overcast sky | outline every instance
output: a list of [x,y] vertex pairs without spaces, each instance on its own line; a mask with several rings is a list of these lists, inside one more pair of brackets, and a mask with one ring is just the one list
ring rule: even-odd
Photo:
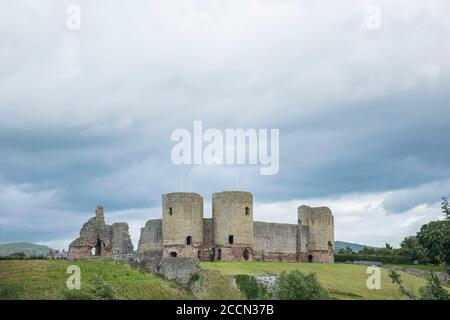
[[[205,200],[205,216],[210,216],[211,193],[224,190],[233,190],[238,175],[238,188],[254,193],[256,220],[297,223],[296,208],[302,204],[329,206],[335,215],[335,239],[379,246],[386,242],[396,245],[407,235],[414,234],[424,223],[441,217],[440,198],[450,194],[450,18],[450,2],[446,0],[370,1],[207,0],[137,1],[35,1],[3,0],[0,12],[0,242],[27,241],[43,243],[62,249],[77,237],[82,224],[92,216],[97,204],[104,205],[107,222],[125,221],[129,223],[135,247],[146,220],[161,217],[161,194],[180,190],[180,175],[183,179],[183,190],[201,193]],[[172,163],[170,134],[177,128],[192,130],[194,120],[202,120],[204,128],[280,128],[280,170],[276,176],[260,176],[258,166],[177,166]],[[69,29],[67,8],[74,3],[81,9],[80,29]],[[372,21],[374,9],[380,9],[380,20]]]

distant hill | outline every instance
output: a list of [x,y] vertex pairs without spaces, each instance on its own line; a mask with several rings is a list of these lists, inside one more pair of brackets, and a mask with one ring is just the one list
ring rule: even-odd
[[335,241],[335,252],[337,252],[342,248],[350,247],[354,252],[357,252],[363,249],[366,245],[341,241]]
[[18,253],[23,252],[27,256],[34,256],[38,255],[47,256],[49,251],[51,248],[47,246],[30,243],[22,242],[14,242],[10,243],[0,244],[0,256],[7,256],[13,253]]

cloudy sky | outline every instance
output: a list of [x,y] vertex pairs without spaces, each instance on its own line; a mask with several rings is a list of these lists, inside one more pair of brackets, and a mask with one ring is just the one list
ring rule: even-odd
[[[422,224],[442,216],[439,205],[441,196],[450,195],[450,19],[450,2],[443,0],[364,1],[360,0],[337,1],[241,0],[178,0],[134,1],[132,5],[122,1],[34,1],[4,0],[0,15],[0,242],[25,241],[44,243],[56,248],[65,248],[76,237],[83,222],[93,215],[97,204],[104,205],[107,222],[127,221],[136,246],[140,229],[147,219],[161,217],[161,194],[180,190],[180,176],[183,180],[183,191],[196,191],[205,197],[205,216],[210,216],[211,192],[234,189],[237,175],[239,189],[254,192],[255,219],[296,223],[296,208],[301,204],[330,206],[335,216],[336,239],[379,246],[387,242],[396,245],[407,235],[415,233]],[[178,128],[193,129],[194,120],[202,120],[204,128],[280,128],[280,170],[276,176],[260,176],[258,166],[176,166],[171,161],[171,133]],[[74,27],[72,4],[80,9],[80,28]]]

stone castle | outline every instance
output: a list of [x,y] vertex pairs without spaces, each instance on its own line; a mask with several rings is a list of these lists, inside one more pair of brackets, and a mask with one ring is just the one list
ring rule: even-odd
[[69,258],[85,258],[137,254],[143,257],[157,261],[167,257],[195,257],[202,261],[277,261],[333,263],[334,231],[333,215],[328,207],[313,208],[303,205],[298,208],[298,224],[284,224],[253,221],[253,196],[250,192],[234,191],[225,191],[212,194],[212,218],[203,218],[203,197],[196,193],[180,192],[162,195],[162,219],[152,219],[147,221],[141,232],[137,252],[134,252],[126,223],[105,224],[103,207],[97,207],[96,216],[84,224],[80,232],[80,237],[72,242],[69,247]]

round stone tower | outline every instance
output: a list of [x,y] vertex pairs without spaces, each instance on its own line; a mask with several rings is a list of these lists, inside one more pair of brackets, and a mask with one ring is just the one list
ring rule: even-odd
[[212,200],[212,209],[215,252],[215,260],[238,261],[252,260],[253,236],[253,197],[250,192],[234,191],[226,191],[218,193],[213,193]]
[[196,193],[176,192],[162,195],[162,222],[163,252],[163,257],[174,256],[199,256],[203,241],[203,197]]
[[307,243],[301,245],[306,247],[306,252],[302,253],[300,260],[309,262],[330,263],[334,262],[333,250],[334,246],[334,219],[331,210],[327,207],[311,207],[303,205],[298,208],[298,222],[301,229],[308,233],[306,238]]

